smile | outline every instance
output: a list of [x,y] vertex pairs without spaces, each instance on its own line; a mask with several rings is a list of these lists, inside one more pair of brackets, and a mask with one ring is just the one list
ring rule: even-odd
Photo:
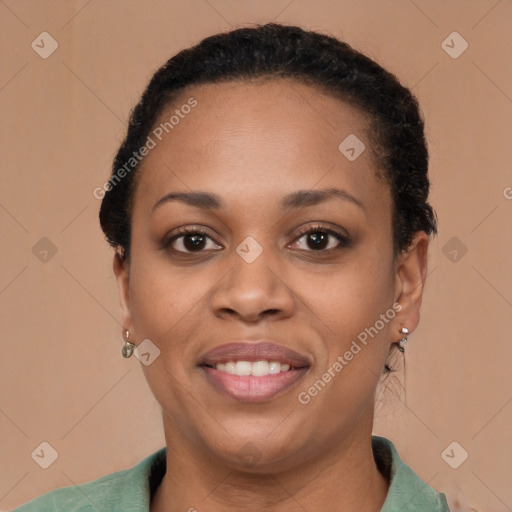
[[310,367],[310,359],[288,348],[268,340],[251,341],[240,340],[219,346],[209,351],[200,358],[199,365],[208,381],[216,390],[237,400],[248,402],[259,402],[268,400],[289,389],[301,379]]

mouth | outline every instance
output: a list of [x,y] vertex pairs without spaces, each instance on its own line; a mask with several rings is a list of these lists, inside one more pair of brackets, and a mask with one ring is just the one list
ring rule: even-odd
[[307,372],[310,366],[309,360],[296,352],[274,343],[264,341],[255,343],[241,342],[230,343],[216,348],[205,354],[200,360],[199,366],[203,371],[208,382],[213,385],[216,390],[237,400],[245,402],[262,402],[273,398],[294,386]]

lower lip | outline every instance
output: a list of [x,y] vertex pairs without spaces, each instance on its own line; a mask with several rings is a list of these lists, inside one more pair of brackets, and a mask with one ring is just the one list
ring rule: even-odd
[[219,390],[225,393],[235,399],[246,402],[259,402],[268,400],[288,389],[298,382],[307,371],[307,367],[265,376],[239,376],[235,375],[209,367],[201,366],[210,382]]

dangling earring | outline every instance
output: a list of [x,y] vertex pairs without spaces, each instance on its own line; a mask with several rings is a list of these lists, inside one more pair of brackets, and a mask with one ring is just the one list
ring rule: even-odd
[[[407,341],[407,336],[405,336],[401,338],[398,343],[398,350],[403,353],[405,352],[405,344]],[[400,331],[400,333],[405,334],[405,335],[409,334],[409,330],[405,327],[402,327]]]
[[135,347],[135,344],[132,343],[128,341],[129,337],[130,334],[128,330],[126,330],[125,333],[126,342],[122,348],[122,353],[123,357],[128,358],[132,355]]

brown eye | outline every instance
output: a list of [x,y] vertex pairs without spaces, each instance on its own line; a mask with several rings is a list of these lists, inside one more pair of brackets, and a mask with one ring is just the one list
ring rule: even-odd
[[301,233],[294,243],[296,246],[303,239],[305,240],[302,245],[297,248],[308,251],[327,252],[349,246],[350,242],[347,236],[331,229],[320,226],[315,226],[309,228]]
[[209,235],[205,232],[196,228],[182,228],[177,232],[180,234],[170,237],[165,243],[165,247],[170,249],[175,252],[184,253],[204,252],[204,250],[216,250],[222,248],[211,239]]

